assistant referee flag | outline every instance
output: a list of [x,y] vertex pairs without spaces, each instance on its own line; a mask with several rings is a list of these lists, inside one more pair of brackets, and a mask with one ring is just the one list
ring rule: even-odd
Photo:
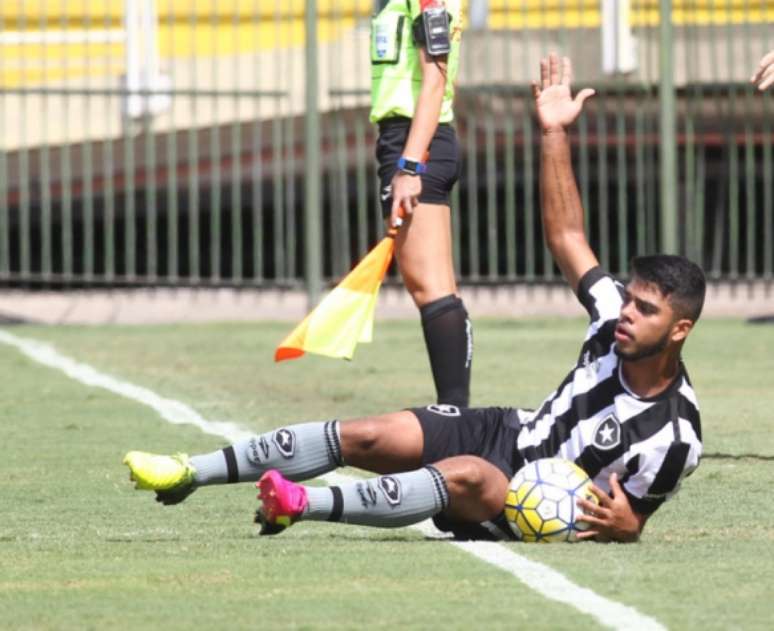
[[373,330],[373,323],[378,291],[392,258],[394,249],[394,231],[391,230],[366,256],[276,348],[275,361],[297,358],[308,352],[335,358],[352,359],[357,342],[371,342]]

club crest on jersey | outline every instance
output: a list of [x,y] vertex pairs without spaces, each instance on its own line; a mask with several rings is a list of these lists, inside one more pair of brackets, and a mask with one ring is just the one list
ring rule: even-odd
[[460,416],[460,411],[458,407],[454,405],[448,404],[433,404],[426,407],[430,411],[443,416],[452,417],[456,417]]
[[389,476],[381,476],[378,480],[378,486],[388,503],[392,506],[400,505],[401,500],[401,489],[400,482],[395,477]]
[[614,414],[610,414],[597,423],[593,436],[593,445],[602,450],[609,450],[618,446],[621,442],[621,425],[617,418]]
[[285,428],[283,428],[276,431],[273,436],[273,441],[281,455],[285,458],[290,458],[294,455],[295,445],[295,437],[294,432]]

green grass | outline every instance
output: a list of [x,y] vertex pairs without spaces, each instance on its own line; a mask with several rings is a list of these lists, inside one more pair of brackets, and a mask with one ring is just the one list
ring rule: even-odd
[[[594,619],[543,598],[508,575],[442,542],[425,541],[417,532],[302,523],[276,538],[258,538],[250,521],[255,502],[251,485],[202,489],[179,507],[164,508],[132,489],[120,460],[127,449],[206,451],[223,443],[190,427],[169,425],[148,408],[100,389],[88,388],[29,360],[10,347],[0,346],[0,375],[6,388],[0,403],[0,499],[0,627],[13,629],[194,628],[445,628],[596,629]],[[653,516],[640,543],[628,546],[599,544],[540,546],[509,544],[516,552],[555,568],[576,582],[677,629],[770,629],[774,606],[771,596],[774,537],[770,482],[774,477],[772,328],[721,320],[702,322],[686,348],[686,362],[701,404],[707,457],[679,495]],[[286,422],[376,413],[426,403],[432,396],[432,384],[419,328],[416,322],[378,323],[375,344],[362,346],[351,364],[313,357],[273,365],[272,350],[289,325],[275,324],[81,328],[15,327],[11,333],[52,342],[60,351],[118,377],[188,403],[209,419],[234,421],[259,431]],[[561,379],[576,355],[585,328],[580,321],[477,321],[473,403],[535,406]]]

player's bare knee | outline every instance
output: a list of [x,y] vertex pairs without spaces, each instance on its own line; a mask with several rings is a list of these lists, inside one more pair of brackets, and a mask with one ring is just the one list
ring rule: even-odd
[[491,464],[478,457],[472,456],[460,456],[439,462],[437,467],[443,474],[452,497],[463,498],[474,501],[488,516],[496,514],[502,509],[508,482],[504,474]]
[[486,476],[481,466],[482,460],[478,458],[469,456],[459,456],[439,462],[437,467],[444,476],[447,484],[454,495],[478,496],[485,491]]
[[380,425],[375,419],[365,418],[347,422],[341,424],[340,435],[341,440],[342,456],[345,462],[359,462],[362,458],[366,458],[376,451],[380,438]]

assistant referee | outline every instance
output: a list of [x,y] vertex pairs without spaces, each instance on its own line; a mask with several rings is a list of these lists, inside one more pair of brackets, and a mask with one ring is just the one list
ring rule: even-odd
[[403,222],[396,238],[396,257],[404,283],[420,311],[424,335],[439,403],[466,407],[469,403],[470,377],[473,350],[472,327],[466,310],[458,292],[453,266],[451,238],[450,193],[460,174],[460,154],[455,131],[452,126],[454,83],[458,68],[461,33],[461,0],[382,0],[373,19],[371,33],[372,101],[370,120],[379,125],[376,152],[383,215],[393,226]]

